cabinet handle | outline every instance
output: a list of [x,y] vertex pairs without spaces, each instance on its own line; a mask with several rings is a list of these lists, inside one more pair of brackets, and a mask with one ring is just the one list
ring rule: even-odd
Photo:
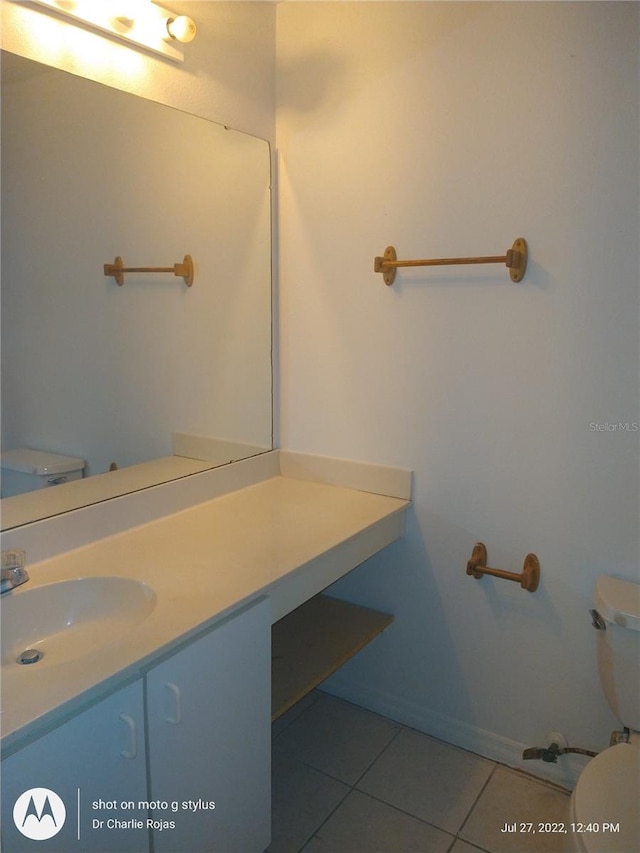
[[177,725],[181,723],[181,695],[179,687],[175,683],[166,682],[165,686],[169,693],[169,697],[173,702],[173,713],[168,713],[165,718],[166,722],[173,725]]
[[129,749],[121,749],[120,754],[124,759],[133,760],[137,755],[137,732],[135,720],[130,715],[122,713],[118,716],[125,724],[128,730],[129,738]]

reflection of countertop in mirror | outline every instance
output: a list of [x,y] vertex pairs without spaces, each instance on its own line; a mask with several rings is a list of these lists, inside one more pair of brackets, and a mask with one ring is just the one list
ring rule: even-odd
[[2,500],[2,529],[6,530],[30,523],[35,519],[44,519],[88,505],[97,503],[209,469],[212,463],[205,460],[181,457],[174,455],[99,474],[62,485],[26,493]]
[[[175,496],[180,488],[196,494],[203,484],[222,483],[208,492],[219,495],[210,499],[196,498],[176,511],[141,521],[142,516],[130,508],[145,501],[141,493],[104,505],[121,514],[123,528],[115,532],[113,518],[98,523],[98,507],[78,511],[76,521],[51,520],[47,538],[65,522],[66,543],[73,540],[74,548],[34,563],[27,560],[31,581],[7,595],[23,595],[40,586],[72,578],[114,576],[134,578],[150,586],[157,595],[155,608],[147,618],[122,636],[105,635],[105,644],[92,654],[59,665],[45,659],[35,666],[7,666],[3,686],[3,749],[11,751],[145,671],[156,659],[261,595],[269,595],[274,622],[403,534],[404,512],[410,502],[411,474],[407,471],[276,451],[155,489]],[[21,544],[39,557],[42,551],[36,523],[31,541],[26,528]],[[12,531],[7,546],[20,547],[19,531]],[[92,542],[85,533],[87,525],[94,528]],[[85,546],[74,547],[85,536]]]

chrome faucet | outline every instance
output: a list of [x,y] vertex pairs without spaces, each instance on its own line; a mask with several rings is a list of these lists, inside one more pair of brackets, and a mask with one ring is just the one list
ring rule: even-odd
[[1,552],[1,567],[0,594],[8,591],[28,581],[29,576],[25,568],[26,554],[24,550],[20,549],[14,549]]

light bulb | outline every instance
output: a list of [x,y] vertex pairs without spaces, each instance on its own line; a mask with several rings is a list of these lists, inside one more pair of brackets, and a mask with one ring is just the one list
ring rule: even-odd
[[194,39],[197,31],[195,23],[190,17],[183,15],[167,19],[167,31],[170,37],[184,43],[188,43]]

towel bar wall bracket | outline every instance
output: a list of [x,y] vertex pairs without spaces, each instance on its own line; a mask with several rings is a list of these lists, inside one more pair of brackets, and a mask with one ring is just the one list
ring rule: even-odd
[[523,569],[520,574],[487,567],[487,548],[481,541],[474,545],[471,557],[467,564],[465,573],[479,579],[485,574],[513,581],[519,582],[522,588],[530,592],[534,592],[538,588],[540,576],[540,566],[537,556],[531,552],[525,557]]
[[393,284],[397,269],[401,267],[471,264],[504,263],[509,269],[510,277],[513,282],[519,282],[523,280],[526,272],[528,257],[527,241],[523,238],[517,238],[510,249],[503,255],[497,256],[429,259],[407,260],[398,260],[396,250],[393,246],[388,246],[383,256],[374,258],[374,272],[382,273],[385,284],[389,286]]
[[183,278],[186,286],[191,287],[194,280],[194,269],[192,259],[190,255],[185,255],[182,263],[177,263],[170,267],[125,267],[121,257],[117,256],[112,264],[104,264],[104,275],[113,277],[119,286],[124,285],[124,273],[155,272],[167,272]]

